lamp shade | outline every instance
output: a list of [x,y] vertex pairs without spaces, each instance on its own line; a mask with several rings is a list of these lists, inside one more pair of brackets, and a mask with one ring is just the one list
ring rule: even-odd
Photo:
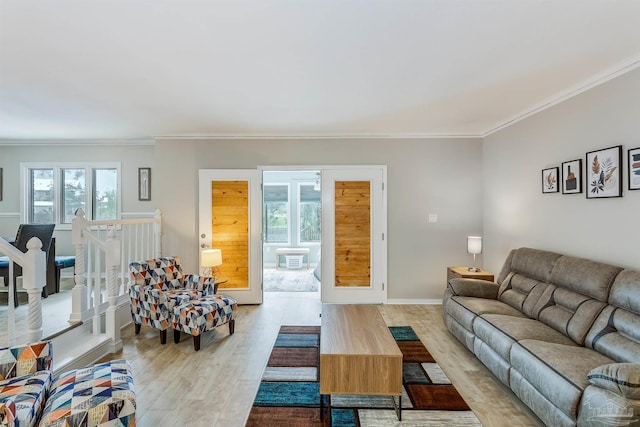
[[201,266],[206,267],[216,267],[222,265],[222,258],[221,249],[206,249],[201,251],[200,256],[200,262]]
[[468,239],[467,244],[467,252],[471,254],[480,254],[482,251],[482,237],[478,236],[468,236],[467,239]]

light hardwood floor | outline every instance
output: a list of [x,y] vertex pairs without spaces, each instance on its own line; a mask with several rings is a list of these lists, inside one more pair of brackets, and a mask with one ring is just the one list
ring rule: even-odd
[[[107,359],[123,357],[129,360],[133,369],[138,402],[137,427],[182,426],[213,426],[228,427],[243,426],[248,415],[272,346],[281,325],[319,325],[321,308],[317,293],[266,293],[263,305],[239,306],[234,335],[229,337],[227,325],[202,336],[202,350],[194,352],[191,338],[184,334],[179,344],[173,344],[171,334],[166,345],[160,345],[157,331],[145,326],[137,337],[131,324],[123,330],[123,350]],[[387,324],[395,326],[411,325],[471,407],[484,426],[542,426],[543,424],[467,350],[449,334],[443,324],[440,306],[426,305],[383,305],[378,307]]]

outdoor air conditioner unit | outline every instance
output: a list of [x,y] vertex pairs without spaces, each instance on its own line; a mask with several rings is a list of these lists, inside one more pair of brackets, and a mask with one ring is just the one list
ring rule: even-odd
[[285,255],[286,261],[286,265],[287,269],[301,269],[303,264],[303,260],[304,256],[302,255]]

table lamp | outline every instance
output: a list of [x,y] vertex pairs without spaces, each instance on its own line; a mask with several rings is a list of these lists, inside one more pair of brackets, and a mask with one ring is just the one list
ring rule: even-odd
[[221,249],[203,249],[200,254],[200,263],[203,268],[203,275],[216,278],[220,276],[220,271],[218,266],[222,265],[222,258]]
[[473,254],[474,262],[473,267],[469,267],[467,271],[474,272],[478,272],[481,270],[476,267],[476,254],[480,254],[482,251],[482,237],[478,236],[467,236],[467,252]]

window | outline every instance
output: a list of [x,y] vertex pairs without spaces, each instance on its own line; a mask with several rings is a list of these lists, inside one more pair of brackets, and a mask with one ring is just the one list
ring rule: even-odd
[[118,217],[117,200],[118,200],[117,193],[118,173],[117,169],[99,169],[93,169],[93,220],[104,220],[113,219]]
[[263,234],[265,243],[289,243],[289,184],[264,184],[263,201]]
[[316,243],[321,241],[321,192],[312,184],[300,184],[299,189],[299,243]]
[[69,225],[74,218],[76,210],[81,208],[85,211],[87,220],[99,220],[118,219],[120,210],[120,165],[116,163],[68,164],[64,163],[54,165],[29,163],[21,165],[23,180],[24,195],[22,215],[23,220],[34,223],[54,223],[58,225]]

